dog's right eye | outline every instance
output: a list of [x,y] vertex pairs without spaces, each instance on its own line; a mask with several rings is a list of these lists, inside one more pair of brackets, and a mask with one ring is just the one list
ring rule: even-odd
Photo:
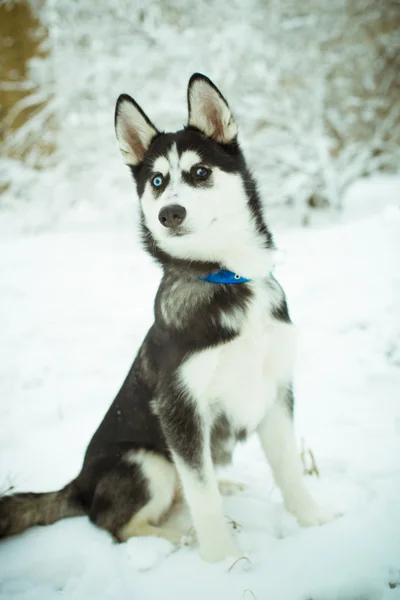
[[163,175],[159,173],[152,178],[151,182],[152,186],[156,188],[160,188],[162,185],[164,181]]

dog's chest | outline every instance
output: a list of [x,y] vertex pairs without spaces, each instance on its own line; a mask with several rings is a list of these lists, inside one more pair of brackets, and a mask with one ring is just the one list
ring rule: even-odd
[[[190,357],[181,367],[181,376],[185,385],[190,391],[193,398],[198,404],[201,411],[211,416],[223,413],[235,429],[243,428],[252,432],[260,422],[271,404],[275,401],[278,386],[290,382],[293,360],[293,329],[291,325],[275,319],[271,314],[272,298],[267,286],[260,285],[256,289],[251,303],[245,313],[238,316],[236,324],[232,316],[231,327],[237,327],[239,333],[232,341],[214,348],[203,350]],[[228,316],[221,321],[228,326]]]

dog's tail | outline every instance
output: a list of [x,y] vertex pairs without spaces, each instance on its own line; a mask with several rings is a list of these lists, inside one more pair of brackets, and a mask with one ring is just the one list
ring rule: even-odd
[[77,501],[74,482],[72,482],[61,490],[55,492],[41,493],[19,493],[0,497],[0,538],[11,536],[17,534],[34,525],[49,525],[63,518],[83,515],[87,513],[82,505]]

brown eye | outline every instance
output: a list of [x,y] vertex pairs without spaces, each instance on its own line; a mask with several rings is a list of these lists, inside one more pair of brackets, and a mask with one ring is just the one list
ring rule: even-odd
[[211,173],[211,169],[209,169],[203,166],[193,166],[191,170],[191,176],[196,179],[200,180],[204,180],[208,178],[209,177]]

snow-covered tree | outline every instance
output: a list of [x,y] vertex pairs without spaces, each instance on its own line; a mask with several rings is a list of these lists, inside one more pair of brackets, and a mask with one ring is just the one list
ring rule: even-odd
[[[56,214],[74,203],[110,207],[110,199],[122,192],[119,159],[115,144],[112,121],[115,99],[123,90],[134,96],[160,127],[176,129],[186,120],[185,87],[192,72],[203,71],[218,83],[237,114],[249,161],[260,180],[267,206],[295,205],[303,216],[316,206],[340,206],[346,187],[355,179],[381,169],[397,170],[399,162],[399,119],[395,93],[396,63],[396,4],[377,0],[344,1],[298,0],[241,0],[188,3],[184,0],[67,0],[30,0],[30,4],[37,13],[48,34],[44,42],[46,52],[31,61],[28,82],[34,92],[14,105],[6,118],[9,133],[4,144],[10,157],[23,148],[26,163],[5,163],[12,180],[7,197],[10,205],[16,197],[48,197],[49,190],[54,190],[51,210]],[[27,106],[38,107],[34,115],[18,131],[11,128],[12,123]],[[46,166],[39,178],[27,165]],[[40,153],[43,143],[55,150],[51,155]]]

